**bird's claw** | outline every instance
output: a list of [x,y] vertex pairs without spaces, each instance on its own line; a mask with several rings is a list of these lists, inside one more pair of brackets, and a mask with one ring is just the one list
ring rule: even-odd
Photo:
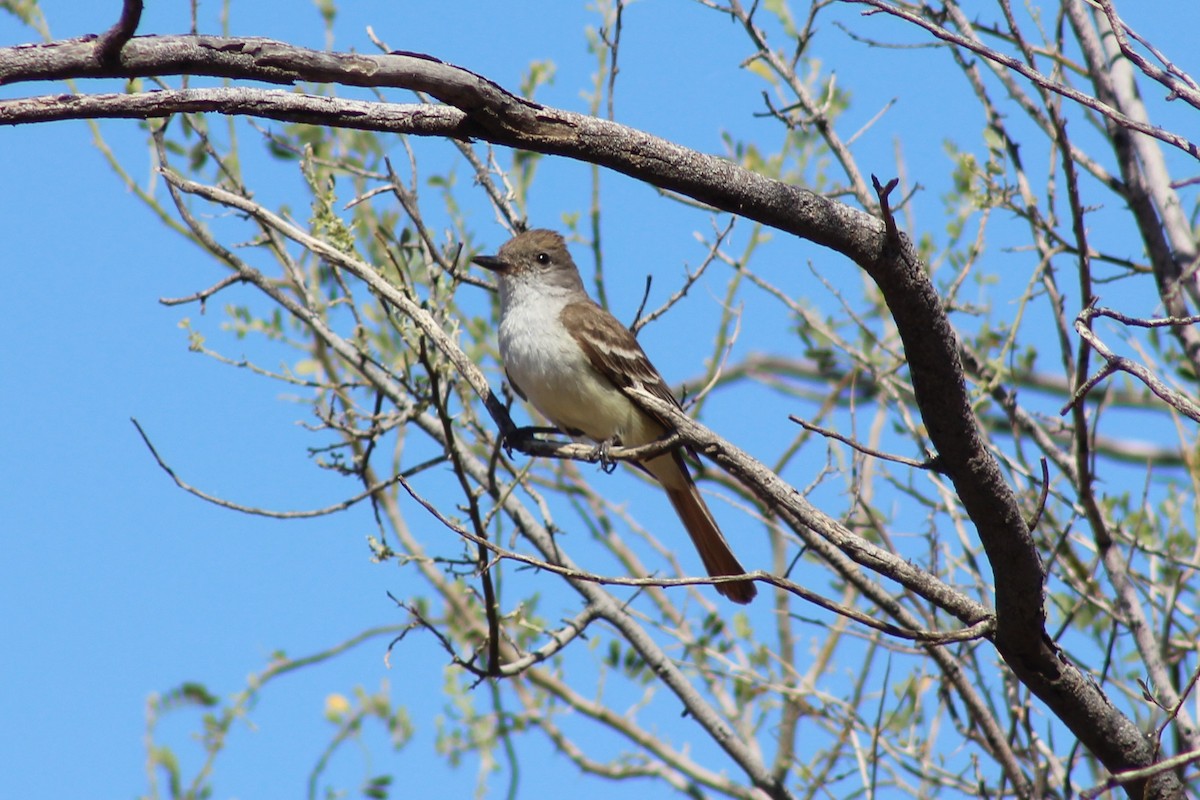
[[616,469],[617,461],[612,458],[609,452],[610,448],[615,444],[614,439],[608,439],[598,443],[593,452],[592,457],[600,464],[601,468],[606,474],[610,474]]
[[511,459],[512,455],[514,449],[520,452],[524,452],[524,446],[529,440],[533,438],[534,432],[532,428],[526,427],[520,427],[518,428],[511,428],[505,431],[501,434],[500,443],[507,457]]

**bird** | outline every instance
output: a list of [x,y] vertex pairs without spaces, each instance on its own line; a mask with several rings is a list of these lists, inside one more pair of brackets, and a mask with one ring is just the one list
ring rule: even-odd
[[[603,448],[610,444],[633,447],[657,441],[673,430],[670,423],[635,403],[624,391],[637,386],[680,409],[680,404],[631,331],[589,296],[563,237],[553,230],[533,229],[517,233],[493,255],[476,255],[471,262],[496,274],[501,307],[498,334],[499,351],[509,383],[517,393],[558,429],[573,437],[586,437]],[[634,463],[660,484],[690,537],[710,577],[742,575],[746,572],[732,551],[690,475],[680,447]],[[753,581],[748,579],[715,583],[716,591],[735,603],[747,604],[758,594]]]

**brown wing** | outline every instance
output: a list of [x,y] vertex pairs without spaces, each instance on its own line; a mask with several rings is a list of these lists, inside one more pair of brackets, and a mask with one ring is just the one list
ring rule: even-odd
[[[679,408],[678,402],[631,332],[610,314],[589,300],[568,305],[561,313],[561,320],[597,370],[616,387],[623,390],[638,384],[657,397]],[[745,570],[732,552],[689,474],[680,451],[635,464],[661,483],[699,553],[709,574],[715,577],[744,574]],[[749,603],[757,593],[752,580],[724,582],[716,586],[718,592],[737,603]],[[664,420],[658,419],[665,427],[670,428]]]
[[676,406],[681,406],[632,333],[612,315],[593,302],[589,300],[570,304],[561,311],[560,319],[597,370],[616,387],[623,390],[638,385],[657,397]]

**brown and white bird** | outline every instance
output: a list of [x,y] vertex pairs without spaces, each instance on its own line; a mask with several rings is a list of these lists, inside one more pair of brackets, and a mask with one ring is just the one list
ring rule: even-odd
[[[501,304],[498,348],[512,387],[554,425],[572,436],[582,435],[596,442],[634,447],[661,439],[670,429],[669,424],[635,404],[622,390],[636,385],[678,407],[678,402],[629,329],[590,298],[562,237],[553,231],[538,229],[520,233],[502,246],[496,256],[477,256],[472,262],[497,274]],[[716,577],[745,574],[744,568],[734,556],[687,470],[680,448],[636,464],[661,484],[699,553],[710,576]],[[753,580],[716,583],[717,592],[738,603],[749,603],[757,594]]]

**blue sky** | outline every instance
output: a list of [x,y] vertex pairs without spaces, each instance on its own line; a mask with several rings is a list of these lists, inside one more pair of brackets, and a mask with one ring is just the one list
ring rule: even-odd
[[[0,796],[77,797],[131,797],[144,790],[142,738],[147,694],[197,679],[221,696],[239,690],[277,648],[295,657],[327,647],[367,627],[404,622],[385,594],[396,589],[397,572],[370,563],[364,540],[372,525],[365,508],[331,519],[283,522],[230,513],[183,494],[155,465],[129,420],[136,416],[162,453],[188,480],[217,495],[278,509],[317,507],[341,499],[347,488],[308,464],[304,408],[282,400],[277,387],[189,352],[181,318],[196,319],[196,309],[164,308],[157,299],[196,292],[221,274],[203,255],[167,231],[120,184],[93,146],[84,123],[61,123],[0,130],[5,290],[0,302],[4,389],[0,394],[0,435],[6,446],[0,506],[6,536],[0,575],[5,653],[0,690]],[[753,77],[735,71],[747,45],[710,12],[680,3],[644,2],[628,10],[616,118],[700,149],[718,152],[723,129],[749,139],[764,134]],[[362,28],[368,24],[394,48],[427,52],[478,71],[513,89],[530,61],[551,58],[560,64],[556,80],[538,99],[578,111],[594,62],[584,55],[584,26],[597,21],[582,3],[523,3],[520,18],[505,4],[455,3],[358,3],[341,15],[335,47],[371,50]],[[326,735],[316,722],[327,692],[400,686],[397,703],[438,697],[444,657],[429,639],[406,643],[402,664],[385,667],[384,639],[368,642],[329,668],[287,677],[255,709],[256,732],[240,726],[219,769],[218,796],[295,796]],[[897,140],[929,189],[916,219],[940,231],[937,182],[946,170],[941,141],[951,135],[970,141],[981,125],[973,108],[958,118],[931,92],[912,92],[866,136],[856,152],[882,176],[892,174]],[[695,264],[703,251],[679,231],[695,222],[661,208],[650,191],[620,177],[605,177],[610,263]],[[276,1],[233,4],[231,31],[321,47],[325,37],[312,4]],[[830,31],[844,46],[825,53],[856,94],[852,115],[861,125],[902,89],[878,78],[880,54]],[[475,788],[475,769],[433,769],[433,731],[426,725],[396,763],[414,789],[461,797]],[[534,223],[555,226],[561,213],[587,208],[587,166],[549,161],[534,208]],[[58,38],[99,31],[112,23],[118,3],[43,2],[53,32]],[[150,157],[135,122],[112,121],[102,127],[129,167],[148,171]],[[851,286],[861,279],[838,257],[810,247],[778,243],[780,258],[805,259]],[[149,4],[141,33],[175,33],[187,29],[186,3]],[[1190,2],[1136,23],[1169,47],[1181,15],[1200,13]],[[632,317],[646,269],[637,267],[613,306],[620,317]],[[659,363],[672,381],[700,372],[700,364],[673,353]],[[35,35],[0,15],[0,46],[30,41]],[[478,230],[499,245],[504,236],[483,206],[473,209]],[[179,743],[197,719],[185,714],[169,720],[163,737]],[[239,345],[221,334],[215,307],[201,323],[233,355]],[[573,770],[546,754],[547,778],[572,780]],[[667,332],[647,331],[649,352],[666,352]],[[0,89],[4,98],[59,89],[18,86]],[[685,47],[663,69],[669,34]],[[297,185],[282,181],[263,189],[284,197]],[[904,55],[917,75],[929,52]],[[695,302],[694,314],[719,291],[719,281]],[[662,228],[642,224],[646,213],[665,214]],[[203,31],[219,32],[212,11]],[[945,123],[930,135],[929,119]]]

